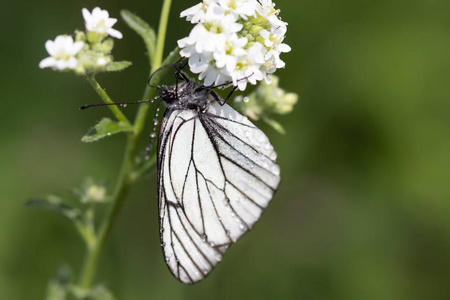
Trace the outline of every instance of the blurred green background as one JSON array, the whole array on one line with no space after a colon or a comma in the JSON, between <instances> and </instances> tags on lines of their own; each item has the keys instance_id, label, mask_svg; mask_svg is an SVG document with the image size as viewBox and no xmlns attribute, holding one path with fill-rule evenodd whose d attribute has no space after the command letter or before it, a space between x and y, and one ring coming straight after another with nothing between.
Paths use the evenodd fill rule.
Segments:
<instances>
[{"instance_id":1,"label":"blurred green background","mask_svg":"<svg viewBox=\"0 0 450 300\"><path fill-rule=\"evenodd\" d=\"M281 86L301 96L293 114L276 119L286 127L287 135L280 135L264 124L259 124L270 137L278 153L282 172L282 184L269 208L252 232L231 248L224 260L205 281L193 286L185 286L175 280L165 266L159 244L155 176L140 181L129 196L101 258L97 281L107 285L119 299L358 299L450 299L450 60L450 2L446 0L413 1L307 0L299 1L277 0L281 18L289 23L286 41L293 50L282 56L287 68L278 71ZM52 1L10 1L3 8L0 64L3 72L1 83L2 102L0 124L1 147L0 168L0 299L43 299L47 283L61 264L67 263L78 273L84 253L83 244L70 223L57 214L24 207L24 200L36 195L55 194L65 196L88 175L109 181L109 189L113 188L124 148L125 137L118 135L98 143L84 144L79 140L93 123L110 113L101 109L79 112L79 105L100 102L94 91L80 76L38 69L38 62L47 56L44 46L46 40L84 27L80 9L100 6L119 19L119 9L128 8L157 28L162 1ZM143 43L120 19L115 27L125 35L114 48L115 59L133 61L134 65L123 72L98 76L99 81L116 101L138 101L146 83L148 72ZM198 2L173 0L166 51L173 49L177 40L187 35L192 26L178 17L180 11ZM123 110L131 118L136 108L130 107Z\"/></svg>"}]
</instances>

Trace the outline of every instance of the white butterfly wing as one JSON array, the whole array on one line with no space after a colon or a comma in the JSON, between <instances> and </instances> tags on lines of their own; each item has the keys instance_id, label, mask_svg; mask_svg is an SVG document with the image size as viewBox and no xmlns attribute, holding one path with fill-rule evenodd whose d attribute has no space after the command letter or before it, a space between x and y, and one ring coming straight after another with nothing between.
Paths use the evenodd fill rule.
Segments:
<instances>
[{"instance_id":1,"label":"white butterfly wing","mask_svg":"<svg viewBox=\"0 0 450 300\"><path fill-rule=\"evenodd\" d=\"M280 171L276 161L276 154L266 135L245 117L226 104L221 106L214 100L204 114L193 110L168 110L165 114L160 131L158 157L158 179L161 243L167 265L176 278L185 283L195 283L205 278L214 267L219 263L228 247L253 226L268 205L280 182Z\"/></svg>"}]
</instances>

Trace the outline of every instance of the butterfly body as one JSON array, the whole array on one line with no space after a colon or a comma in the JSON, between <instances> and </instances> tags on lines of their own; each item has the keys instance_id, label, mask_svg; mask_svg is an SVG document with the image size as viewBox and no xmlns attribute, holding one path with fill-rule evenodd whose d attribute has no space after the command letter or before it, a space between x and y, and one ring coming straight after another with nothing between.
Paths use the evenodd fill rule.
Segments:
<instances>
[{"instance_id":1,"label":"butterfly body","mask_svg":"<svg viewBox=\"0 0 450 300\"><path fill-rule=\"evenodd\" d=\"M244 233L251 229L264 211L271 200L280 182L280 172L276 160L276 154L266 135L244 116L225 103L221 105L219 96L209 88L185 77L183 81L174 86L161 86L161 97L167 105L163 118L158 139L158 195L161 244L166 263L175 277L184 283L192 284L204 279L221 260L223 255L232 243L236 242Z\"/></svg>"}]
</instances>

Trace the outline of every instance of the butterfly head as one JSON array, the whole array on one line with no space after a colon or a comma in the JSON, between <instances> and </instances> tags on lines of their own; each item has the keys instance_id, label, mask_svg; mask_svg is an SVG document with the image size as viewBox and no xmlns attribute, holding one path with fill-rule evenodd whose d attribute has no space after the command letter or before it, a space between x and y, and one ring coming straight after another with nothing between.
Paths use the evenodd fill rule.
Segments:
<instances>
[{"instance_id":1,"label":"butterfly head","mask_svg":"<svg viewBox=\"0 0 450 300\"><path fill-rule=\"evenodd\" d=\"M160 97L167 105L177 109L194 109L200 111L204 111L208 105L211 101L211 91L205 88L201 85L193 81L184 82L184 81L178 84L170 86L161 86L161 90Z\"/></svg>"}]
</instances>

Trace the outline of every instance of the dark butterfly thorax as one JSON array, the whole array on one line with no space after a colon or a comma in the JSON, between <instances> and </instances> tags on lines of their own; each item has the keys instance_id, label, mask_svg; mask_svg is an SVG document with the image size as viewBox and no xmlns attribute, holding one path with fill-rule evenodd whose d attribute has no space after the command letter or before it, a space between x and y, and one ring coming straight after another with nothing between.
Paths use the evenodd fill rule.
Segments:
<instances>
[{"instance_id":1,"label":"dark butterfly thorax","mask_svg":"<svg viewBox=\"0 0 450 300\"><path fill-rule=\"evenodd\" d=\"M211 102L218 97L211 89L200 84L192 80L187 81L183 81L175 85L169 86L161 86L160 98L165 102L169 109L174 110L182 110L189 109L196 110L199 112L205 111Z\"/></svg>"}]
</instances>

